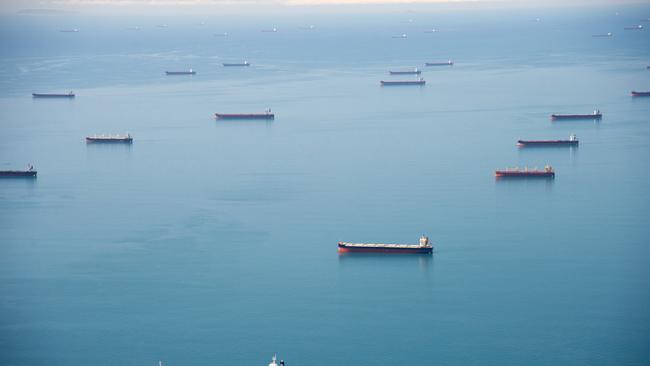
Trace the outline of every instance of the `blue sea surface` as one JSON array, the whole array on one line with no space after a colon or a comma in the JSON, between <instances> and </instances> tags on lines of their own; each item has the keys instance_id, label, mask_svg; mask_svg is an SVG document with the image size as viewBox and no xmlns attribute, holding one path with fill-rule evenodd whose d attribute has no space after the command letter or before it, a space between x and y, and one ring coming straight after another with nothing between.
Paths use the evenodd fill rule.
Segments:
<instances>
[{"instance_id":1,"label":"blue sea surface","mask_svg":"<svg viewBox=\"0 0 650 366\"><path fill-rule=\"evenodd\" d=\"M650 98L630 98L630 90L650 91L650 30L623 31L650 15L649 5L539 9L456 10L359 14L311 13L303 17L225 17L101 16L81 13L50 16L2 15L0 23L0 170L13 169L32 163L38 179L0 179L0 357L1 365L155 365L160 358L168 365L264 365L275 352L290 365L649 365L650 353ZM434 255L338 255L337 241L416 243L422 233L432 238ZM388 70L452 59L453 67L423 67L424 87L379 87L379 81L413 77L388 75ZM554 180L494 180L494 169L516 166L542 167L550 163L557 173ZM517 149L516 139L566 138L573 132L581 140L578 148ZM259 113L268 107L277 114L274 121L216 121L213 113ZM85 144L84 135L128 133L135 137L132 145ZM589 113L597 108L603 112L602 121L550 121L551 113ZM75 99L32 99L31 92L69 92L77 94ZM197 70L194 76L165 76L165 70ZM250 61L250 68L223 68L222 62ZM590 35L609 32L613 37L595 38ZM276 26L277 33L259 32Z\"/></svg>"}]
</instances>

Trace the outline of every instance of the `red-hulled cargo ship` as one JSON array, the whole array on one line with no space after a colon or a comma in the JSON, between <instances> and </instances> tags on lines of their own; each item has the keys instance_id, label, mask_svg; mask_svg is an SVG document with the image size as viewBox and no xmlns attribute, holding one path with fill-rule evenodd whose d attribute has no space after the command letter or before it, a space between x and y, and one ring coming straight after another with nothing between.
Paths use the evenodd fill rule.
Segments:
<instances>
[{"instance_id":1,"label":"red-hulled cargo ship","mask_svg":"<svg viewBox=\"0 0 650 366\"><path fill-rule=\"evenodd\" d=\"M646 97L650 96L650 91L646 91L642 92L632 91L631 94L631 96L636 97Z\"/></svg>"},{"instance_id":2,"label":"red-hulled cargo ship","mask_svg":"<svg viewBox=\"0 0 650 366\"><path fill-rule=\"evenodd\" d=\"M508 168L504 170L498 170L494 173L497 178L551 178L551 179L555 177L555 172L551 166L546 166L543 170L533 169L523 168L525 169L513 168Z\"/></svg>"},{"instance_id":3,"label":"red-hulled cargo ship","mask_svg":"<svg viewBox=\"0 0 650 366\"><path fill-rule=\"evenodd\" d=\"M518 140L517 144L519 147L534 146L554 146L558 145L565 146L578 146L579 142L575 134L571 134L568 140Z\"/></svg>"},{"instance_id":4,"label":"red-hulled cargo ship","mask_svg":"<svg viewBox=\"0 0 650 366\"><path fill-rule=\"evenodd\" d=\"M257 113L237 114L233 114L215 113L216 119L239 119L243 120L254 119L261 119L270 120L274 119L274 112L273 114L269 108L263 113Z\"/></svg>"},{"instance_id":5,"label":"red-hulled cargo ship","mask_svg":"<svg viewBox=\"0 0 650 366\"><path fill-rule=\"evenodd\" d=\"M33 169L33 165L28 165L28 169L26 170L0 170L0 177L34 177L34 179L37 175L37 171Z\"/></svg>"},{"instance_id":6,"label":"red-hulled cargo ship","mask_svg":"<svg viewBox=\"0 0 650 366\"><path fill-rule=\"evenodd\" d=\"M131 135L127 133L126 135L118 135L114 136L108 135L109 136L102 135L86 136L86 143L132 143L133 139Z\"/></svg>"},{"instance_id":7,"label":"red-hulled cargo ship","mask_svg":"<svg viewBox=\"0 0 650 366\"><path fill-rule=\"evenodd\" d=\"M566 120L587 119L601 119L602 117L602 113L598 110L594 110L594 112L590 114L552 114L551 117L552 120Z\"/></svg>"},{"instance_id":8,"label":"red-hulled cargo ship","mask_svg":"<svg viewBox=\"0 0 650 366\"><path fill-rule=\"evenodd\" d=\"M385 80L380 81L380 85L383 86L391 86L412 85L425 85L426 81L422 78L420 78L416 80L411 80L391 81L383 81Z\"/></svg>"},{"instance_id":9,"label":"red-hulled cargo ship","mask_svg":"<svg viewBox=\"0 0 650 366\"><path fill-rule=\"evenodd\" d=\"M390 253L421 254L431 254L433 249L432 245L429 242L429 237L423 236L419 239L419 244L387 244L365 243L358 243L338 242L338 251L342 253L354 252L363 253Z\"/></svg>"}]
</instances>

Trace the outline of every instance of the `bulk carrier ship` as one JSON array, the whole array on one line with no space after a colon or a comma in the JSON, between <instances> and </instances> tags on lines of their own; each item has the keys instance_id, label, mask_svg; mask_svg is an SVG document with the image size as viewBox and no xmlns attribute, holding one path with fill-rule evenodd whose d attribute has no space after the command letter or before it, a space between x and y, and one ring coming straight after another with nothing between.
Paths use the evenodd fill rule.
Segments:
<instances>
[{"instance_id":1,"label":"bulk carrier ship","mask_svg":"<svg viewBox=\"0 0 650 366\"><path fill-rule=\"evenodd\" d=\"M575 134L571 134L568 140L518 140L517 144L519 147L534 146L554 146L558 145L563 146L576 146L580 143Z\"/></svg>"},{"instance_id":2,"label":"bulk carrier ship","mask_svg":"<svg viewBox=\"0 0 650 366\"><path fill-rule=\"evenodd\" d=\"M523 170L518 168L507 168L504 170L497 170L495 173L496 178L549 178L553 179L555 176L555 172L551 166L547 166L542 170L536 169L532 169L524 168Z\"/></svg>"},{"instance_id":3,"label":"bulk carrier ship","mask_svg":"<svg viewBox=\"0 0 650 366\"><path fill-rule=\"evenodd\" d=\"M233 114L219 113L215 113L215 119L236 119L243 120L258 119L273 120L275 115L271 111L271 109L267 109L264 113L255 113Z\"/></svg>"},{"instance_id":4,"label":"bulk carrier ship","mask_svg":"<svg viewBox=\"0 0 650 366\"><path fill-rule=\"evenodd\" d=\"M380 83L381 86L392 86L413 85L425 85L426 81L422 78L420 78L416 80L405 80L391 81L387 81L381 80Z\"/></svg>"},{"instance_id":5,"label":"bulk carrier ship","mask_svg":"<svg viewBox=\"0 0 650 366\"><path fill-rule=\"evenodd\" d=\"M588 119L602 119L602 113L598 110L594 110L593 113L589 114L552 114L551 116L551 120L565 120Z\"/></svg>"},{"instance_id":6,"label":"bulk carrier ship","mask_svg":"<svg viewBox=\"0 0 650 366\"><path fill-rule=\"evenodd\" d=\"M113 136L109 135L108 136L102 135L98 135L88 136L85 138L87 143L132 143L133 139L131 135L127 133L126 135L117 135Z\"/></svg>"},{"instance_id":7,"label":"bulk carrier ship","mask_svg":"<svg viewBox=\"0 0 650 366\"><path fill-rule=\"evenodd\" d=\"M34 177L34 179L37 175L37 171L33 169L33 165L29 164L26 170L0 170L0 177Z\"/></svg>"},{"instance_id":8,"label":"bulk carrier ship","mask_svg":"<svg viewBox=\"0 0 650 366\"><path fill-rule=\"evenodd\" d=\"M432 245L429 242L429 238L426 236L422 236L419 241L419 244L392 244L370 243L358 243L338 242L338 251L341 253L355 252L362 253L397 253L420 254L431 254L433 249Z\"/></svg>"},{"instance_id":9,"label":"bulk carrier ship","mask_svg":"<svg viewBox=\"0 0 650 366\"><path fill-rule=\"evenodd\" d=\"M33 98L74 98L75 94L71 91L68 93L32 93Z\"/></svg>"}]
</instances>

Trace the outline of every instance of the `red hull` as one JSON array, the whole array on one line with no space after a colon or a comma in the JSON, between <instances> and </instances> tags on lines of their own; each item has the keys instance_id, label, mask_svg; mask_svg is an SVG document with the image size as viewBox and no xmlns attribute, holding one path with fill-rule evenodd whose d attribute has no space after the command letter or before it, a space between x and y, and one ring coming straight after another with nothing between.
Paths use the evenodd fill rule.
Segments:
<instances>
[{"instance_id":1,"label":"red hull","mask_svg":"<svg viewBox=\"0 0 650 366\"><path fill-rule=\"evenodd\" d=\"M338 251L341 253L379 253L402 254L428 254L432 253L433 248L431 246L423 247L404 248L386 247L374 246L376 247L358 247L339 244L338 247Z\"/></svg>"}]
</instances>

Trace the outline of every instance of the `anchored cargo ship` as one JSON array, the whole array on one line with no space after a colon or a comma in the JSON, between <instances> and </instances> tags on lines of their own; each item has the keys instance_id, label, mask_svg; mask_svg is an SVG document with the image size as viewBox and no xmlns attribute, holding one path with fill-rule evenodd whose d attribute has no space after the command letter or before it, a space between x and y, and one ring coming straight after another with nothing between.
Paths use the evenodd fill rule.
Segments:
<instances>
[{"instance_id":1,"label":"anchored cargo ship","mask_svg":"<svg viewBox=\"0 0 650 366\"><path fill-rule=\"evenodd\" d=\"M419 239L419 244L386 244L364 243L358 243L338 242L338 251L343 253L350 252L381 253L401 253L424 254L428 254L432 253L433 248L429 241L429 237L423 236Z\"/></svg>"},{"instance_id":2,"label":"anchored cargo ship","mask_svg":"<svg viewBox=\"0 0 650 366\"><path fill-rule=\"evenodd\" d=\"M633 91L631 92L631 96L636 97L645 97L650 96L650 91L641 92Z\"/></svg>"},{"instance_id":3,"label":"anchored cargo ship","mask_svg":"<svg viewBox=\"0 0 650 366\"><path fill-rule=\"evenodd\" d=\"M551 117L552 120L571 119L601 119L602 117L602 113L598 110L594 110L594 112L590 114L552 114Z\"/></svg>"},{"instance_id":4,"label":"anchored cargo ship","mask_svg":"<svg viewBox=\"0 0 650 366\"><path fill-rule=\"evenodd\" d=\"M422 78L418 78L420 79L414 80L388 81L384 81L384 80L380 81L380 85L382 86L386 86L407 85L425 85L426 81Z\"/></svg>"},{"instance_id":5,"label":"anchored cargo ship","mask_svg":"<svg viewBox=\"0 0 650 366\"><path fill-rule=\"evenodd\" d=\"M132 143L133 139L131 135L127 133L126 135L117 135L113 136L109 135L108 136L102 135L98 135L88 136L85 138L87 143Z\"/></svg>"},{"instance_id":6,"label":"anchored cargo ship","mask_svg":"<svg viewBox=\"0 0 650 366\"><path fill-rule=\"evenodd\" d=\"M257 113L237 114L233 114L215 113L216 119L266 119L266 120L270 119L274 119L274 112L273 114L269 108L263 113Z\"/></svg>"},{"instance_id":7,"label":"anchored cargo ship","mask_svg":"<svg viewBox=\"0 0 650 366\"><path fill-rule=\"evenodd\" d=\"M75 94L71 91L68 93L32 93L33 98L74 98Z\"/></svg>"},{"instance_id":8,"label":"anchored cargo ship","mask_svg":"<svg viewBox=\"0 0 650 366\"><path fill-rule=\"evenodd\" d=\"M407 34L402 34L400 35L393 35L392 38L397 39L403 39L407 38Z\"/></svg>"},{"instance_id":9,"label":"anchored cargo ship","mask_svg":"<svg viewBox=\"0 0 650 366\"><path fill-rule=\"evenodd\" d=\"M553 146L557 145L570 146L576 146L580 143L575 134L571 134L568 140L518 140L517 144L519 147L532 146Z\"/></svg>"},{"instance_id":10,"label":"anchored cargo ship","mask_svg":"<svg viewBox=\"0 0 650 366\"><path fill-rule=\"evenodd\" d=\"M453 65L453 61L449 60L445 62L426 62L425 65L428 66L449 66Z\"/></svg>"},{"instance_id":11,"label":"anchored cargo ship","mask_svg":"<svg viewBox=\"0 0 650 366\"><path fill-rule=\"evenodd\" d=\"M421 70L417 69L419 68L414 68L414 69L394 70L389 70L389 74L394 75L400 75L415 74L417 75L421 74Z\"/></svg>"},{"instance_id":12,"label":"anchored cargo ship","mask_svg":"<svg viewBox=\"0 0 650 366\"><path fill-rule=\"evenodd\" d=\"M33 169L33 165L28 165L27 170L0 170L0 177L36 177L37 175L37 171Z\"/></svg>"},{"instance_id":13,"label":"anchored cargo ship","mask_svg":"<svg viewBox=\"0 0 650 366\"><path fill-rule=\"evenodd\" d=\"M611 37L614 35L610 32L609 32L605 34L595 34L591 36L593 37Z\"/></svg>"},{"instance_id":14,"label":"anchored cargo ship","mask_svg":"<svg viewBox=\"0 0 650 366\"><path fill-rule=\"evenodd\" d=\"M636 25L632 26L628 26L624 27L624 30L642 30L643 28L643 26L641 25Z\"/></svg>"},{"instance_id":15,"label":"anchored cargo ship","mask_svg":"<svg viewBox=\"0 0 650 366\"><path fill-rule=\"evenodd\" d=\"M507 168L504 170L499 170L495 171L495 176L498 178L551 178L551 179L555 177L555 172L551 166L546 166L543 170L535 169L527 169L529 168L519 169L518 167L514 168Z\"/></svg>"},{"instance_id":16,"label":"anchored cargo ship","mask_svg":"<svg viewBox=\"0 0 650 366\"><path fill-rule=\"evenodd\" d=\"M197 72L192 69L187 70L189 71L166 71L166 75L195 75L196 73Z\"/></svg>"},{"instance_id":17,"label":"anchored cargo ship","mask_svg":"<svg viewBox=\"0 0 650 366\"><path fill-rule=\"evenodd\" d=\"M250 63L246 61L239 63L223 63L223 66L226 67L233 67L246 66L250 66Z\"/></svg>"}]
</instances>

